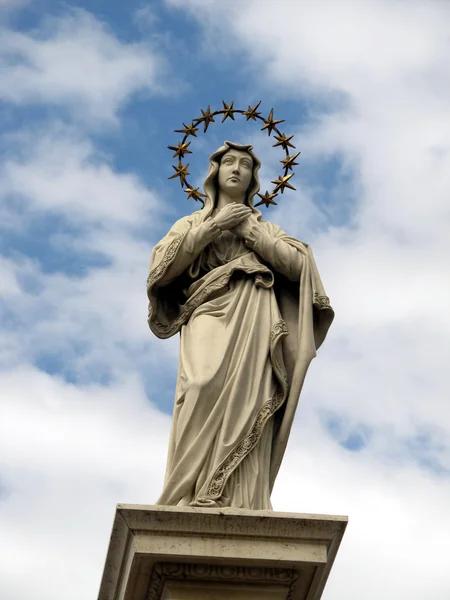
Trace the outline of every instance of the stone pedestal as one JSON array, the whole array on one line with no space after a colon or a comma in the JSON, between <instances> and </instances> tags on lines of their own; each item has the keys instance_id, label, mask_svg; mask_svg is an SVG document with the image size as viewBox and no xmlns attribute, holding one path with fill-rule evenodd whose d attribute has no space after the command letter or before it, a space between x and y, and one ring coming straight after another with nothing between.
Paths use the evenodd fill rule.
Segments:
<instances>
[{"instance_id":1,"label":"stone pedestal","mask_svg":"<svg viewBox=\"0 0 450 600\"><path fill-rule=\"evenodd\" d=\"M118 505L99 594L99 600L230 600L318 600L321 596L347 523L347 517L282 513L233 509L210 509L152 506Z\"/></svg>"}]
</instances>

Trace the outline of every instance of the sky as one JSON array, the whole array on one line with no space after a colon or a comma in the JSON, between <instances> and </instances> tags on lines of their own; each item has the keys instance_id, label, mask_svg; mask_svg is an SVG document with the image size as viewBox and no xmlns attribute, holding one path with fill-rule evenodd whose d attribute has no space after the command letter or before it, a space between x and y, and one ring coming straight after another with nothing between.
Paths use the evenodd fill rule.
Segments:
<instances>
[{"instance_id":1,"label":"sky","mask_svg":"<svg viewBox=\"0 0 450 600\"><path fill-rule=\"evenodd\" d=\"M166 147L180 140L173 130L199 116L202 108L221 109L223 100L243 109L260 101L265 115L272 107L301 154L292 182L297 191L286 191L275 208L263 209L264 216L312 247L336 317L326 341L310 369L272 498L275 511L349 515L349 524L323 596L324 600L450 599L448 540L450 533L450 412L448 375L450 335L450 4L440 0L276 0L183 0L62 2L58 0L0 0L0 557L0 599L5 600L59 600L63 588L65 600L97 597L116 503L153 504L162 488L177 365L179 339L159 340L148 330L145 286L151 250L175 220L199 208L172 179L172 155ZM279 173L280 151L259 127L238 117L235 122L215 123L191 143L191 182L201 186L208 164L207 158L225 139L252 143L262 162L261 177L263 192Z\"/></svg>"}]
</instances>

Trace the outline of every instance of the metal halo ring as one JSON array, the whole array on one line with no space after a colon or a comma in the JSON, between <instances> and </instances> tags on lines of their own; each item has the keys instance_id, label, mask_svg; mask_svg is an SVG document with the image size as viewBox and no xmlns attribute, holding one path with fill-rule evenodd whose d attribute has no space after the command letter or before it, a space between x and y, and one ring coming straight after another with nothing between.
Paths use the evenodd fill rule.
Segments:
<instances>
[{"instance_id":1,"label":"metal halo ring","mask_svg":"<svg viewBox=\"0 0 450 600\"><path fill-rule=\"evenodd\" d=\"M222 124L228 117L235 121L234 114L240 114L246 117L247 121L251 120L256 121L260 119L264 124L260 131L267 130L269 136L275 131L274 137L277 141L272 147L281 147L285 150L286 156L281 162L285 172L278 179L270 181L274 184L273 193L257 194L261 199L254 207L264 204L267 207L278 204L273 199L278 196L278 192L284 193L285 188L296 190L289 181L294 176L293 167L299 164L295 160L299 157L300 151L293 155L289 155L289 148L296 148L291 142L293 135L287 136L276 127L285 120L274 120L273 107L265 120L258 111L261 101L245 110L234 109L234 100L228 104L223 101L223 109L211 112L209 104L206 111L201 110L202 116L192 120L191 124L183 124L183 128L174 132L183 134L182 140L175 146L168 146L169 150L174 151L173 159L178 157L178 165L172 165L175 172L169 179L180 178L181 185L190 198L203 203L206 196L200 192L198 187L194 188L187 181L189 163L184 165L182 161L185 155L193 153L189 149L190 141L186 142L189 136L197 137L198 126L202 123L204 124L204 133L206 133L210 124L215 121L214 116L223 115Z\"/></svg>"}]
</instances>

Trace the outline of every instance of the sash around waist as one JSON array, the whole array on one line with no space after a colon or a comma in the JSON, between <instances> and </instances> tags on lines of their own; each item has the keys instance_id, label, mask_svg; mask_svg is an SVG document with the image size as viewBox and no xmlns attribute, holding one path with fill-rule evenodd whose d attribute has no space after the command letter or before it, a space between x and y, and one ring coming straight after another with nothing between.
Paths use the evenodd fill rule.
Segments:
<instances>
[{"instance_id":1,"label":"sash around waist","mask_svg":"<svg viewBox=\"0 0 450 600\"><path fill-rule=\"evenodd\" d=\"M187 300L187 304L195 303L199 296L206 294L207 298L212 294L218 292L222 287L227 285L234 273L239 271L250 275L256 275L255 280L255 284L260 287L271 288L274 283L274 275L272 271L258 260L254 253L250 253L246 255L239 257L221 266L215 268L201 278L190 285L186 292Z\"/></svg>"}]
</instances>

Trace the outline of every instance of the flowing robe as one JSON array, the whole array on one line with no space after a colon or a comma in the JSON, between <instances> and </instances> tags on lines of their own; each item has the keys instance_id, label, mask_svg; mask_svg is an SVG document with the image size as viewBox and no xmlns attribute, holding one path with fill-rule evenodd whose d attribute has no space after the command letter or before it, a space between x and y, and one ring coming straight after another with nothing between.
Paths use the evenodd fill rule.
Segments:
<instances>
[{"instance_id":1,"label":"flowing robe","mask_svg":"<svg viewBox=\"0 0 450 600\"><path fill-rule=\"evenodd\" d=\"M219 233L211 217L205 218L201 210L177 222L153 250L148 284L149 308L149 326L158 337L167 338L180 331L181 337L179 368L164 490L158 502L165 505L228 506L256 509L271 509L270 494L286 445L298 399L308 365L325 336L333 315L308 246L286 235L279 227L251 215L251 231L244 241L229 232Z\"/></svg>"}]
</instances>

